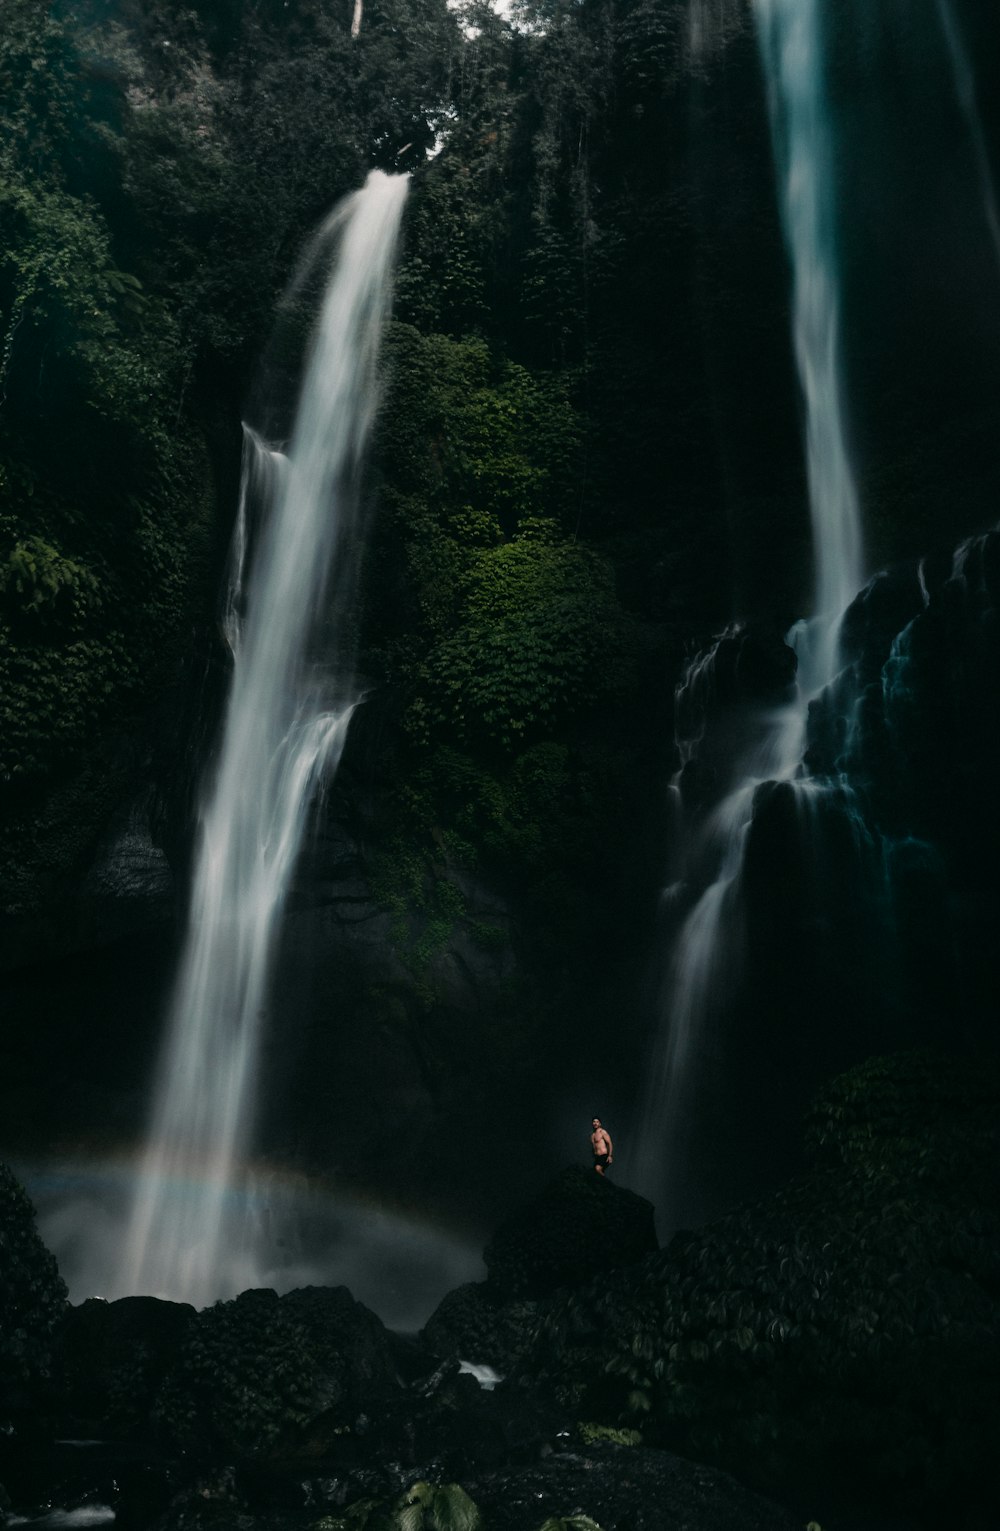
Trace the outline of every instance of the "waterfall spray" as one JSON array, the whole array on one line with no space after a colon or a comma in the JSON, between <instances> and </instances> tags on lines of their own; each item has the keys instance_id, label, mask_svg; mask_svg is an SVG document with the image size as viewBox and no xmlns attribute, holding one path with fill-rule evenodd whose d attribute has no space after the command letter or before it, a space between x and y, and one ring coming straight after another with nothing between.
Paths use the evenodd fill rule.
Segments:
<instances>
[{"instance_id":1,"label":"waterfall spray","mask_svg":"<svg viewBox=\"0 0 1000 1531\"><path fill-rule=\"evenodd\" d=\"M134 1204L125 1253L127 1288L203 1304L227 1293L229 1250L221 1221L251 1139L259 1047L266 1011L270 970L284 903L316 784L336 769L357 700L345 608L357 571L357 476L377 401L376 357L390 298L393 263L406 187L405 179L372 172L364 188L339 207L318 234L310 260L335 261L322 303L286 453L273 450L251 429L246 429L243 477L223 624L235 661L217 768L202 813L187 936L161 1060L152 1126Z\"/></svg>"},{"instance_id":2,"label":"waterfall spray","mask_svg":"<svg viewBox=\"0 0 1000 1531\"><path fill-rule=\"evenodd\" d=\"M634 1172L644 1193L664 1203L667 1223L676 1223L678 1185L684 1174L684 1144L702 1054L708 1050L740 976L745 936L742 878L746 845L759 790L768 782L787 782L795 793L804 833L813 819L818 783L806 779L802 762L809 703L837 676L841 620L863 579L859 507L847 442L840 347L838 264L835 233L833 137L824 79L824 54L819 0L754 0L761 58L766 79L783 228L791 265L793 338L804 411L805 450L814 557L814 612L787 636L798 658L798 683L791 701L759 712L753 736L735 761L731 790L709 815L684 826L676 879L664 895L675 924L659 1002L659 1023L647 1072ZM719 641L688 668L675 697L678 716L687 712L689 695L712 669ZM680 796L683 771L673 783Z\"/></svg>"}]
</instances>

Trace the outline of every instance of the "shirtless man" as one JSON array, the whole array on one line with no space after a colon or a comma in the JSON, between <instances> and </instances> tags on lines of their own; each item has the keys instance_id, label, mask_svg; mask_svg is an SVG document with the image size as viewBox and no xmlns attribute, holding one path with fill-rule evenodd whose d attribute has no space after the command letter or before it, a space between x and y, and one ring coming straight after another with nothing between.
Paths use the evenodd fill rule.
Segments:
<instances>
[{"instance_id":1,"label":"shirtless man","mask_svg":"<svg viewBox=\"0 0 1000 1531\"><path fill-rule=\"evenodd\" d=\"M595 1169L598 1174L604 1176L605 1166L610 1167L613 1161L613 1145L609 1134L602 1126L599 1118L595 1116L592 1122L591 1142L595 1160Z\"/></svg>"}]
</instances>

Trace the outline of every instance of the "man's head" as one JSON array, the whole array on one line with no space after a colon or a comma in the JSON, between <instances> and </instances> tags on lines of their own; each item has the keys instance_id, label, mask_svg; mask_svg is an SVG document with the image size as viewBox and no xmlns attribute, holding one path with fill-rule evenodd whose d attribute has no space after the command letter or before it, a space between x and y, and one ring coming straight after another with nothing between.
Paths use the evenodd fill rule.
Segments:
<instances>
[{"instance_id":1,"label":"man's head","mask_svg":"<svg viewBox=\"0 0 1000 1531\"><path fill-rule=\"evenodd\" d=\"M592 1121L592 1125L595 1130L601 1128L601 1122L599 1118L595 1116Z\"/></svg>"}]
</instances>

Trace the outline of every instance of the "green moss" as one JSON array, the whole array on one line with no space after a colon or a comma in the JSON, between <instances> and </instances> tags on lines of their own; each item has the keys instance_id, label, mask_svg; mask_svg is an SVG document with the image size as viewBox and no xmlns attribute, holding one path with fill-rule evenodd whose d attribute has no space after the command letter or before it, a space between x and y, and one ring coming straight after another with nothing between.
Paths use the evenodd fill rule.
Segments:
<instances>
[{"instance_id":1,"label":"green moss","mask_svg":"<svg viewBox=\"0 0 1000 1531\"><path fill-rule=\"evenodd\" d=\"M598 1444L602 1442L626 1446L638 1446L642 1444L642 1435L638 1430L627 1428L619 1428L588 1422L578 1422L577 1430L587 1445Z\"/></svg>"}]
</instances>

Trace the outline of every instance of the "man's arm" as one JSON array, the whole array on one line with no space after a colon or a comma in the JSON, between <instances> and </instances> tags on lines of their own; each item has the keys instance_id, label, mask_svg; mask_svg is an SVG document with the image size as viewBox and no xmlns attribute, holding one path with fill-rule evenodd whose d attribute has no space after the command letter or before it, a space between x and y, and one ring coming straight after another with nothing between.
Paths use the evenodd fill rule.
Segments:
<instances>
[{"instance_id":1,"label":"man's arm","mask_svg":"<svg viewBox=\"0 0 1000 1531\"><path fill-rule=\"evenodd\" d=\"M609 1166L613 1161L613 1144L610 1136L605 1130L604 1135Z\"/></svg>"}]
</instances>

